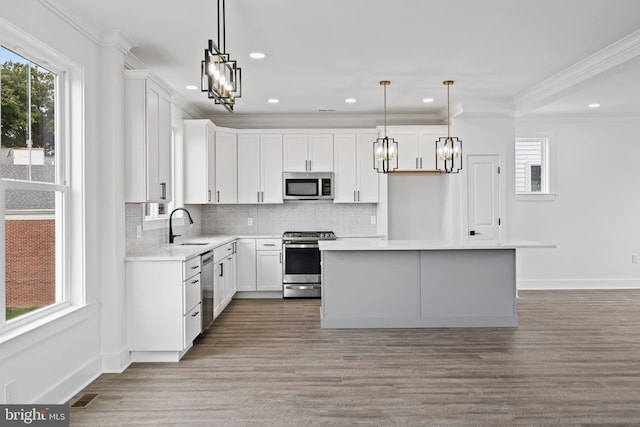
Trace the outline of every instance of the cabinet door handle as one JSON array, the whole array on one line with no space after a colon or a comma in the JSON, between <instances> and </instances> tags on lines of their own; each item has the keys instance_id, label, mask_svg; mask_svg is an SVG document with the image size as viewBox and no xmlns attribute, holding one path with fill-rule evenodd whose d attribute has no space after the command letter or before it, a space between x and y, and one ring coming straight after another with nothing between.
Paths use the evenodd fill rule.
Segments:
<instances>
[{"instance_id":1,"label":"cabinet door handle","mask_svg":"<svg viewBox=\"0 0 640 427\"><path fill-rule=\"evenodd\" d=\"M418 157L416 157L415 161L416 159L416 167L415 165L416 169L419 169L418 162Z\"/></svg>"},{"instance_id":2,"label":"cabinet door handle","mask_svg":"<svg viewBox=\"0 0 640 427\"><path fill-rule=\"evenodd\" d=\"M354 196L353 200L356 201L357 201L357 193L355 189L354 191L354 195L352 196Z\"/></svg>"},{"instance_id":3,"label":"cabinet door handle","mask_svg":"<svg viewBox=\"0 0 640 427\"><path fill-rule=\"evenodd\" d=\"M216 191L216 202L218 202L219 204L220 200L220 191Z\"/></svg>"},{"instance_id":4,"label":"cabinet door handle","mask_svg":"<svg viewBox=\"0 0 640 427\"><path fill-rule=\"evenodd\" d=\"M211 202L212 201L211 194L211 190L208 190L208 202Z\"/></svg>"},{"instance_id":5,"label":"cabinet door handle","mask_svg":"<svg viewBox=\"0 0 640 427\"><path fill-rule=\"evenodd\" d=\"M265 203L264 202L264 192L261 192L261 202Z\"/></svg>"},{"instance_id":6,"label":"cabinet door handle","mask_svg":"<svg viewBox=\"0 0 640 427\"><path fill-rule=\"evenodd\" d=\"M311 171L312 169L312 161L310 160L308 161L309 165L309 169L307 170Z\"/></svg>"},{"instance_id":7,"label":"cabinet door handle","mask_svg":"<svg viewBox=\"0 0 640 427\"><path fill-rule=\"evenodd\" d=\"M282 252L279 252L279 263L282 264Z\"/></svg>"},{"instance_id":8,"label":"cabinet door handle","mask_svg":"<svg viewBox=\"0 0 640 427\"><path fill-rule=\"evenodd\" d=\"M160 199L165 200L166 200L166 183L162 182L164 183L160 183L161 189L161 194Z\"/></svg>"},{"instance_id":9,"label":"cabinet door handle","mask_svg":"<svg viewBox=\"0 0 640 427\"><path fill-rule=\"evenodd\" d=\"M423 159L424 158L420 157L420 169L423 169Z\"/></svg>"},{"instance_id":10,"label":"cabinet door handle","mask_svg":"<svg viewBox=\"0 0 640 427\"><path fill-rule=\"evenodd\" d=\"M360 192L361 191L357 190L357 201L360 201Z\"/></svg>"},{"instance_id":11,"label":"cabinet door handle","mask_svg":"<svg viewBox=\"0 0 640 427\"><path fill-rule=\"evenodd\" d=\"M260 193L262 192L258 191L257 194L257 201L259 204L260 200Z\"/></svg>"},{"instance_id":12,"label":"cabinet door handle","mask_svg":"<svg viewBox=\"0 0 640 427\"><path fill-rule=\"evenodd\" d=\"M224 264L222 263L220 263L220 275L218 276L223 277L224 275Z\"/></svg>"}]
</instances>

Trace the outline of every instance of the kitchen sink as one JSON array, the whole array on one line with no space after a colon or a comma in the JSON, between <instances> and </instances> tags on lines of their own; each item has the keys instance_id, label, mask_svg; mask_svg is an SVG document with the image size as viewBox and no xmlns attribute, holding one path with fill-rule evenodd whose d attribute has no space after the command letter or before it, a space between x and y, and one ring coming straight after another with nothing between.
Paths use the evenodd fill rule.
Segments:
<instances>
[{"instance_id":1,"label":"kitchen sink","mask_svg":"<svg viewBox=\"0 0 640 427\"><path fill-rule=\"evenodd\" d=\"M210 243L206 242L187 242L183 243L178 244L180 245L207 245Z\"/></svg>"}]
</instances>

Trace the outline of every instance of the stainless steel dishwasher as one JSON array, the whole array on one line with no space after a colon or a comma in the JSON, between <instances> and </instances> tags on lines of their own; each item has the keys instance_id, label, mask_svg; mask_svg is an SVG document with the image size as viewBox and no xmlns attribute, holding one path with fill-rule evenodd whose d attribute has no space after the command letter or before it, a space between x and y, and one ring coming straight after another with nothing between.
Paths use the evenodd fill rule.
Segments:
<instances>
[{"instance_id":1,"label":"stainless steel dishwasher","mask_svg":"<svg viewBox=\"0 0 640 427\"><path fill-rule=\"evenodd\" d=\"M214 319L214 274L213 251L209 251L202 254L201 259L202 266L201 267L201 290L202 312L202 333L210 326Z\"/></svg>"}]
</instances>

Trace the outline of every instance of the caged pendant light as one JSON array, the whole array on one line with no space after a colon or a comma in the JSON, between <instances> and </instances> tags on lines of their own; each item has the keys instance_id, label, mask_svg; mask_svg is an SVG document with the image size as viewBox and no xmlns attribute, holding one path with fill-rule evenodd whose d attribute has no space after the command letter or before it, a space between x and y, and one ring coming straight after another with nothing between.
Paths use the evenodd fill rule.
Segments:
<instances>
[{"instance_id":1,"label":"caged pendant light","mask_svg":"<svg viewBox=\"0 0 640 427\"><path fill-rule=\"evenodd\" d=\"M388 173L391 171L398 169L398 159L397 155L398 147L398 143L394 139L387 136L386 105L386 88L390 83L390 81L384 80L379 82L384 88L384 137L376 139L373 144L373 151L374 169L379 173Z\"/></svg>"},{"instance_id":2,"label":"caged pendant light","mask_svg":"<svg viewBox=\"0 0 640 427\"><path fill-rule=\"evenodd\" d=\"M209 99L213 99L215 103L224 106L229 112L233 112L236 99L241 97L242 92L241 69L235 60L231 60L230 56L226 51L226 37L225 0L217 0L218 34L217 44L212 40L208 40L208 47L204 52L204 59L201 63L201 92L207 92ZM222 44L220 36L222 30Z\"/></svg>"},{"instance_id":3,"label":"caged pendant light","mask_svg":"<svg viewBox=\"0 0 640 427\"><path fill-rule=\"evenodd\" d=\"M447 137L441 137L436 140L436 169L444 173L458 173L462 168L462 141L456 137L451 137L450 132L450 105L449 88L455 82L451 80L446 80L442 83L447 86Z\"/></svg>"}]
</instances>

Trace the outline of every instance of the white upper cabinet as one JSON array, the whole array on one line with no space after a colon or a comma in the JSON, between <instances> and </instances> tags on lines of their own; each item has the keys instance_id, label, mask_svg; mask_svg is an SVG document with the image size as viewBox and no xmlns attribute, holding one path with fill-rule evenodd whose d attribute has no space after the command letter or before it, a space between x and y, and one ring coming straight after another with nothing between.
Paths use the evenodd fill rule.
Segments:
<instances>
[{"instance_id":1,"label":"white upper cabinet","mask_svg":"<svg viewBox=\"0 0 640 427\"><path fill-rule=\"evenodd\" d=\"M183 143L184 157L184 203L195 204L213 203L215 201L216 181L215 164L215 140L216 134L214 124L209 120L184 120L184 139Z\"/></svg>"},{"instance_id":2,"label":"white upper cabinet","mask_svg":"<svg viewBox=\"0 0 640 427\"><path fill-rule=\"evenodd\" d=\"M377 203L379 199L378 191L379 187L378 174L373 167L373 142L377 137L376 133L348 134L335 134L334 138L335 194L334 203Z\"/></svg>"},{"instance_id":3,"label":"white upper cabinet","mask_svg":"<svg viewBox=\"0 0 640 427\"><path fill-rule=\"evenodd\" d=\"M233 204L237 203L237 136L235 132L221 131L216 131L215 136L215 181L216 185L215 198L215 203L228 204Z\"/></svg>"},{"instance_id":4,"label":"white upper cabinet","mask_svg":"<svg viewBox=\"0 0 640 427\"><path fill-rule=\"evenodd\" d=\"M283 144L283 160L284 164L283 170L286 172L297 172L314 171L329 172L333 171L333 134L285 134Z\"/></svg>"},{"instance_id":5,"label":"white upper cabinet","mask_svg":"<svg viewBox=\"0 0 640 427\"><path fill-rule=\"evenodd\" d=\"M238 154L237 169L238 182L237 186L238 203L283 203L282 188L282 151L282 134L239 134L238 139Z\"/></svg>"},{"instance_id":6,"label":"white upper cabinet","mask_svg":"<svg viewBox=\"0 0 640 427\"><path fill-rule=\"evenodd\" d=\"M195 204L217 203L224 204L235 204L237 200L237 158L236 135L234 130L220 130L209 120L184 120L184 202Z\"/></svg>"},{"instance_id":7,"label":"white upper cabinet","mask_svg":"<svg viewBox=\"0 0 640 427\"><path fill-rule=\"evenodd\" d=\"M146 70L126 70L124 74L125 106L125 177L126 181L125 194L125 201L137 203L148 202L166 202L172 200L172 169L171 142L172 136L171 89Z\"/></svg>"},{"instance_id":8,"label":"white upper cabinet","mask_svg":"<svg viewBox=\"0 0 640 427\"><path fill-rule=\"evenodd\" d=\"M439 137L446 136L446 126L441 126L431 126L404 128L400 127L391 127L387 129L387 135L395 139L398 143L398 170L435 170L435 140Z\"/></svg>"}]
</instances>

